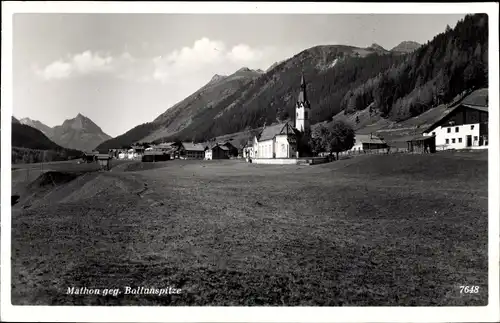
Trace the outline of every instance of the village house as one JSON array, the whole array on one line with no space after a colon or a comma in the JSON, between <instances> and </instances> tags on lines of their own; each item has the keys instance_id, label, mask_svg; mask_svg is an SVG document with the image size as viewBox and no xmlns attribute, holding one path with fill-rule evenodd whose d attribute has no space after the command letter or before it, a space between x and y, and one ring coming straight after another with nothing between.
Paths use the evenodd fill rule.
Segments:
<instances>
[{"instance_id":1,"label":"village house","mask_svg":"<svg viewBox=\"0 0 500 323\"><path fill-rule=\"evenodd\" d=\"M138 146L133 146L128 150L127 154L127 158L130 159L140 159L144 153L145 151L144 147Z\"/></svg>"},{"instance_id":2,"label":"village house","mask_svg":"<svg viewBox=\"0 0 500 323\"><path fill-rule=\"evenodd\" d=\"M226 146L218 144L214 144L216 145L210 145L205 148L205 160L220 159L229 159L230 155L230 149Z\"/></svg>"},{"instance_id":3,"label":"village house","mask_svg":"<svg viewBox=\"0 0 500 323\"><path fill-rule=\"evenodd\" d=\"M307 98L306 85L304 77L302 75L299 95L296 104L295 127L290 122L286 122L264 128L260 134L254 137L252 145L248 144L244 157L255 158L295 158L299 157L298 140L303 136L308 136L310 133L310 112L311 108L310 103Z\"/></svg>"},{"instance_id":4,"label":"village house","mask_svg":"<svg viewBox=\"0 0 500 323\"><path fill-rule=\"evenodd\" d=\"M429 127L423 133L424 136L434 136L436 148L440 150L451 149L481 149L488 148L488 89L479 89L466 96L461 100L448 108L448 113L441 118Z\"/></svg>"},{"instance_id":5,"label":"village house","mask_svg":"<svg viewBox=\"0 0 500 323\"><path fill-rule=\"evenodd\" d=\"M253 141L254 140L250 140L243 144L241 148L242 152L242 157L246 159L253 158L254 158Z\"/></svg>"},{"instance_id":6,"label":"village house","mask_svg":"<svg viewBox=\"0 0 500 323\"><path fill-rule=\"evenodd\" d=\"M353 146L350 150L350 152L356 153L369 152L377 150L383 150L389 148L386 142L380 138L372 134L355 134L355 142Z\"/></svg>"},{"instance_id":7,"label":"village house","mask_svg":"<svg viewBox=\"0 0 500 323\"><path fill-rule=\"evenodd\" d=\"M205 155L205 148L203 145L199 144L192 143L186 142L182 142L179 147L177 151L180 159L204 159Z\"/></svg>"}]
</instances>

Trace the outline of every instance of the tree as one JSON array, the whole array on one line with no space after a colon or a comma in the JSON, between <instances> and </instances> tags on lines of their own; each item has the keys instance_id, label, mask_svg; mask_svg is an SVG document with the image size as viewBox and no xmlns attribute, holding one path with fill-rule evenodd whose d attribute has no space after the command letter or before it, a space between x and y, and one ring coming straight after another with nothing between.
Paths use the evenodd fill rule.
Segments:
<instances>
[{"instance_id":1,"label":"tree","mask_svg":"<svg viewBox=\"0 0 500 323\"><path fill-rule=\"evenodd\" d=\"M329 152L331 156L335 152L338 161L338 153L352 148L354 144L355 132L348 124L342 121L336 121L332 126L328 127L321 125L315 128L312 133L309 143L311 148L316 154L320 152Z\"/></svg>"},{"instance_id":2,"label":"tree","mask_svg":"<svg viewBox=\"0 0 500 323\"><path fill-rule=\"evenodd\" d=\"M347 123L340 121L336 121L332 126L330 131L331 135L327 143L327 148L330 153L335 152L336 154L336 158L338 161L338 153L341 152L346 151L350 149L354 146L355 138L355 133L353 129Z\"/></svg>"}]
</instances>

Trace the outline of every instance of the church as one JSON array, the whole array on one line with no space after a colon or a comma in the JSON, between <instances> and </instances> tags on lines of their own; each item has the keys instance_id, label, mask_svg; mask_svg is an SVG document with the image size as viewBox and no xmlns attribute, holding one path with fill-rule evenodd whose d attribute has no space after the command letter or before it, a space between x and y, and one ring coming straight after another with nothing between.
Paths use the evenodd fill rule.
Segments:
<instances>
[{"instance_id":1,"label":"church","mask_svg":"<svg viewBox=\"0 0 500 323\"><path fill-rule=\"evenodd\" d=\"M290 122L281 123L276 125L269 126L265 126L259 135L254 137L253 141L244 155L245 157L261 159L270 158L298 158L301 154L299 144L300 140L310 135L310 113L311 107L307 98L306 83L303 74L301 78L300 90L295 108L295 125Z\"/></svg>"}]
</instances>

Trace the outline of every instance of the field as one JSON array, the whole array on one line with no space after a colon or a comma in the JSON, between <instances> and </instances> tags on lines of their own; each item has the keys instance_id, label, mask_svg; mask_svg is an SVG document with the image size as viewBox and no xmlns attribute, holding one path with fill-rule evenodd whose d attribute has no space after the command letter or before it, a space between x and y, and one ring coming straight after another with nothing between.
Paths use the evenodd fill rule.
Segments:
<instances>
[{"instance_id":1,"label":"field","mask_svg":"<svg viewBox=\"0 0 500 323\"><path fill-rule=\"evenodd\" d=\"M12 304L95 305L213 305L334 306L438 306L486 305L488 297L487 284L487 173L487 152L441 152L433 155L382 155L362 156L315 166L278 166L249 164L239 161L173 161L143 164L137 162L117 165L109 172L84 172L72 166L49 166L53 171L31 181L17 180L18 187L24 186L21 202L13 208L12 233ZM181 288L181 295L66 295L67 287L116 288L123 290L127 287ZM460 294L460 285L480 286L477 294Z\"/></svg>"}]
</instances>

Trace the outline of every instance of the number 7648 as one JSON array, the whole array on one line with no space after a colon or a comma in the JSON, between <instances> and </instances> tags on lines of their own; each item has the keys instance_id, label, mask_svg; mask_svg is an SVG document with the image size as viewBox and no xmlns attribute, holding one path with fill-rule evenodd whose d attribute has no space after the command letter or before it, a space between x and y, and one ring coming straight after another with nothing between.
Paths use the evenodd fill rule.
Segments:
<instances>
[{"instance_id":1,"label":"number 7648","mask_svg":"<svg viewBox=\"0 0 500 323\"><path fill-rule=\"evenodd\" d=\"M469 293L471 294L475 293L479 293L479 286L460 286L460 293Z\"/></svg>"}]
</instances>

